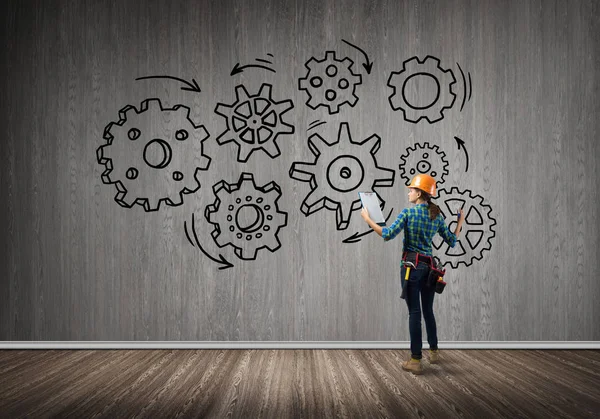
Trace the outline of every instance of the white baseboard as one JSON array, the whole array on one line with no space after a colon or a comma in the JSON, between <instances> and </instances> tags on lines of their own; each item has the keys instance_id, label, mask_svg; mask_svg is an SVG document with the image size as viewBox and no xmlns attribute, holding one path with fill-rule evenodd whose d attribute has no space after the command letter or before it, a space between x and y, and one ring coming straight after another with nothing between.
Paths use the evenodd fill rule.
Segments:
<instances>
[{"instance_id":1,"label":"white baseboard","mask_svg":"<svg viewBox=\"0 0 600 419\"><path fill-rule=\"evenodd\" d=\"M410 349L410 342L404 341L257 341L2 341L0 345L0 349L119 349ZM580 349L600 349L600 341L456 341L452 342L439 342L439 349ZM428 350L428 345L424 342L424 348Z\"/></svg>"}]
</instances>

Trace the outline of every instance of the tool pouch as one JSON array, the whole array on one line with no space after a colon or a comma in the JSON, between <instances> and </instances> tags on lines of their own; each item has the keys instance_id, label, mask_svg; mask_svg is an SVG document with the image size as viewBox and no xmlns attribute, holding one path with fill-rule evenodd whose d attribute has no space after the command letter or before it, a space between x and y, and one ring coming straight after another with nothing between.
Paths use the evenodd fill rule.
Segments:
<instances>
[{"instance_id":1,"label":"tool pouch","mask_svg":"<svg viewBox=\"0 0 600 419\"><path fill-rule=\"evenodd\" d=\"M441 294L445 288L446 284L443 280L443 276L445 275L445 269L439 268L439 264L434 265L436 266L431 266L428 277L426 282L426 286L431 288L435 288L435 292Z\"/></svg>"}]
</instances>

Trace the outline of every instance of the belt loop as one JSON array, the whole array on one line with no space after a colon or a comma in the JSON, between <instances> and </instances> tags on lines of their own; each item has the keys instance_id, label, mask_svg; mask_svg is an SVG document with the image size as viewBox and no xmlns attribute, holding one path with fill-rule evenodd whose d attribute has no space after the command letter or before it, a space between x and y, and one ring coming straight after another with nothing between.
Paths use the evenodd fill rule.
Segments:
<instances>
[{"instance_id":1,"label":"belt loop","mask_svg":"<svg viewBox=\"0 0 600 419\"><path fill-rule=\"evenodd\" d=\"M415 266L418 266L419 257L419 253L417 251L416 253L416 257Z\"/></svg>"}]
</instances>

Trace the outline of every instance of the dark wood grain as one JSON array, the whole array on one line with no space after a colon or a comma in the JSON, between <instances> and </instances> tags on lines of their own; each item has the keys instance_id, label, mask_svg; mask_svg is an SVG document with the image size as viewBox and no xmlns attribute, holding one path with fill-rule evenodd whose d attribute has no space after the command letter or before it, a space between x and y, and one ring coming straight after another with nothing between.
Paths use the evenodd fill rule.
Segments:
<instances>
[{"instance_id":1,"label":"dark wood grain","mask_svg":"<svg viewBox=\"0 0 600 419\"><path fill-rule=\"evenodd\" d=\"M407 351L384 350L247 350L8 350L0 351L0 410L2 417L216 417L431 417L496 418L513 417L594 418L600 408L600 350L441 350L441 363L432 365L426 356L423 361L424 375L416 376L402 370L400 364L408 355Z\"/></svg>"}]
</instances>

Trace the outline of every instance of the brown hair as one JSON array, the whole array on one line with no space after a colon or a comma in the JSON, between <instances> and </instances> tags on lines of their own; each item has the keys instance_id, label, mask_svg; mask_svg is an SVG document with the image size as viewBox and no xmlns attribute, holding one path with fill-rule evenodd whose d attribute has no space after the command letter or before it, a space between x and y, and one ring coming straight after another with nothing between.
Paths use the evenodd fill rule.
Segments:
<instances>
[{"instance_id":1,"label":"brown hair","mask_svg":"<svg viewBox=\"0 0 600 419\"><path fill-rule=\"evenodd\" d=\"M424 200L428 203L430 219L434 221L441 212L441 209L436 204L431 201L431 195L421 190L419 190L421 193L423 201Z\"/></svg>"}]
</instances>

